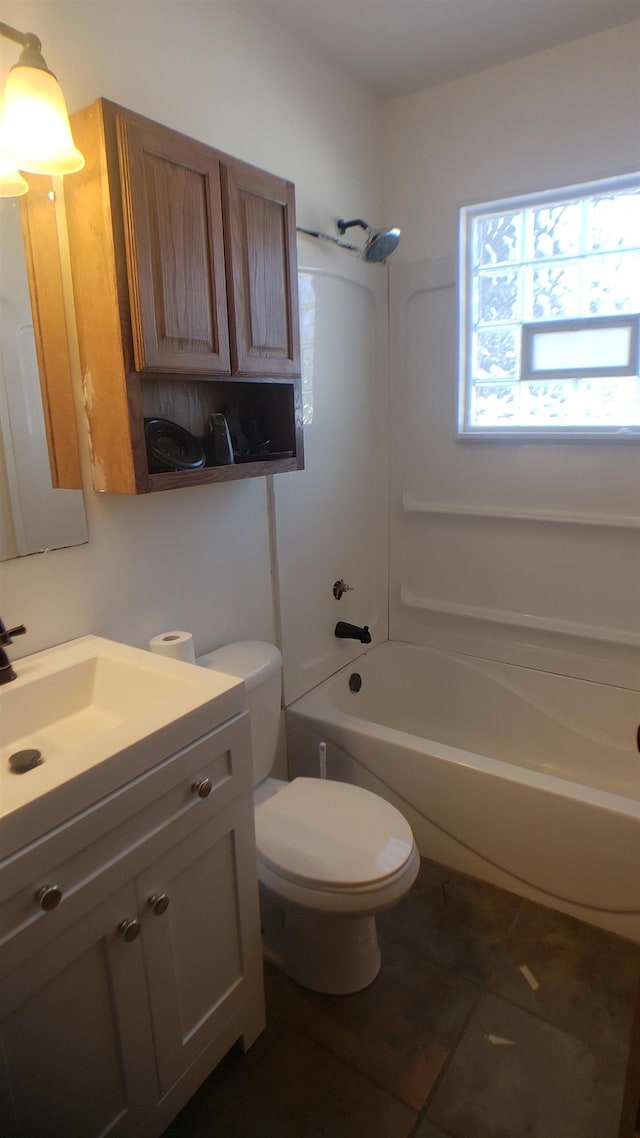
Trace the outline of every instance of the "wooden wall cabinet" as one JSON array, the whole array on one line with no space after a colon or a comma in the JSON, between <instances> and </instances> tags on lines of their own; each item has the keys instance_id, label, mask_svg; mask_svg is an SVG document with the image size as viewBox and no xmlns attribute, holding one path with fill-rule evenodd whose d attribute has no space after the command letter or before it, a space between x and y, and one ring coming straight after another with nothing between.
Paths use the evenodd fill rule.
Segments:
<instances>
[{"instance_id":1,"label":"wooden wall cabinet","mask_svg":"<svg viewBox=\"0 0 640 1138\"><path fill-rule=\"evenodd\" d=\"M84 170L67 181L65 189L77 325L96 490L136 493L299 469L303 467L303 454L294 185L101 98L72 117L74 135L87 160ZM144 431L144 418L168 418L199 438L205 437L212 413L226 413L235 406L241 424L251 424L247 435L269 440L268 452L246 461L192 471L149 472Z\"/></svg>"}]
</instances>

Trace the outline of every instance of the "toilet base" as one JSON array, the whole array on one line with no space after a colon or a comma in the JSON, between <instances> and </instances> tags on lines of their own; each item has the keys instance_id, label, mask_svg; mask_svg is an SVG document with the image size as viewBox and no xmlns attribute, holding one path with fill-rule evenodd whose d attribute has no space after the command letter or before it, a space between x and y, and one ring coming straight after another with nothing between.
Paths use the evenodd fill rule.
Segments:
<instances>
[{"instance_id":1,"label":"toilet base","mask_svg":"<svg viewBox=\"0 0 640 1138\"><path fill-rule=\"evenodd\" d=\"M266 961L278 968L300 985L320 993L332 995L345 995L359 991L371 984L380 971L381 959L374 916L345 916L315 912L280 903L266 887L260 884L260 898L263 932L263 954Z\"/></svg>"}]
</instances>

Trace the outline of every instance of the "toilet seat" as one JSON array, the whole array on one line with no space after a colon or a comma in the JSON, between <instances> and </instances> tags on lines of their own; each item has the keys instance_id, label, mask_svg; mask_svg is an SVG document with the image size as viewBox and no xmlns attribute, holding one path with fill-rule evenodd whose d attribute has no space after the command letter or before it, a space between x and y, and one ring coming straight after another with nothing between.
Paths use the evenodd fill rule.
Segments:
<instances>
[{"instance_id":1,"label":"toilet seat","mask_svg":"<svg viewBox=\"0 0 640 1138\"><path fill-rule=\"evenodd\" d=\"M258 863L261 879L278 880L287 893L292 888L350 894L381 890L405 877L405 869L411 869L416 855L411 827L397 809L380 797L358 786L328 780L296 778L279 792L258 806L255 813Z\"/></svg>"}]
</instances>

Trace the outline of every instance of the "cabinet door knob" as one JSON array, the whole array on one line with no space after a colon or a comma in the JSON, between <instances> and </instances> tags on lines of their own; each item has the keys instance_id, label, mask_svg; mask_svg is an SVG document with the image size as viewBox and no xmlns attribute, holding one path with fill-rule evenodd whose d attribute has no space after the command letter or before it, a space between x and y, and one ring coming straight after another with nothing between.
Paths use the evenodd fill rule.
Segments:
<instances>
[{"instance_id":1,"label":"cabinet door knob","mask_svg":"<svg viewBox=\"0 0 640 1138\"><path fill-rule=\"evenodd\" d=\"M56 908L59 904L62 898L62 892L57 885L43 885L36 894L36 898L39 902L40 906L43 911L50 911Z\"/></svg>"},{"instance_id":2,"label":"cabinet door knob","mask_svg":"<svg viewBox=\"0 0 640 1138\"><path fill-rule=\"evenodd\" d=\"M204 798L208 797L210 794L213 787L209 778L204 778L197 781L192 784L192 789L199 797Z\"/></svg>"},{"instance_id":3,"label":"cabinet door knob","mask_svg":"<svg viewBox=\"0 0 640 1138\"><path fill-rule=\"evenodd\" d=\"M141 929L140 923L136 918L129 920L125 919L118 926L119 931L126 942L132 942L140 935Z\"/></svg>"},{"instance_id":4,"label":"cabinet door knob","mask_svg":"<svg viewBox=\"0 0 640 1138\"><path fill-rule=\"evenodd\" d=\"M148 903L150 907L155 915L162 915L167 909L169 905L169 898L167 894L163 892L151 895L148 899Z\"/></svg>"}]
</instances>

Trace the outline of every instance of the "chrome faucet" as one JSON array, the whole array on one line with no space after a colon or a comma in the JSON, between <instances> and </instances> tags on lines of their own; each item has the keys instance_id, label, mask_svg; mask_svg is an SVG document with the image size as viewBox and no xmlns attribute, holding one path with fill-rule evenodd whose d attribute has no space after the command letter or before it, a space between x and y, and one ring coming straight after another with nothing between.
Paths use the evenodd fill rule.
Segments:
<instances>
[{"instance_id":1,"label":"chrome faucet","mask_svg":"<svg viewBox=\"0 0 640 1138\"><path fill-rule=\"evenodd\" d=\"M368 626L360 627L340 620L335 627L335 635L337 638L358 640L364 644L370 644L372 639Z\"/></svg>"},{"instance_id":2,"label":"chrome faucet","mask_svg":"<svg viewBox=\"0 0 640 1138\"><path fill-rule=\"evenodd\" d=\"M5 684L17 678L16 674L5 651L5 646L11 645L13 636L21 635L26 633L26 628L23 624L8 630L0 618L0 686Z\"/></svg>"}]
</instances>

